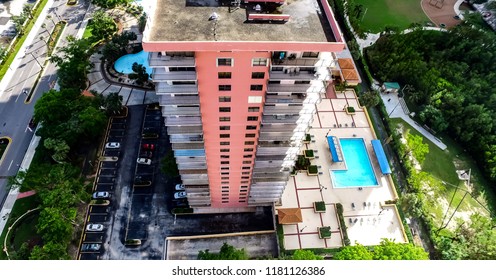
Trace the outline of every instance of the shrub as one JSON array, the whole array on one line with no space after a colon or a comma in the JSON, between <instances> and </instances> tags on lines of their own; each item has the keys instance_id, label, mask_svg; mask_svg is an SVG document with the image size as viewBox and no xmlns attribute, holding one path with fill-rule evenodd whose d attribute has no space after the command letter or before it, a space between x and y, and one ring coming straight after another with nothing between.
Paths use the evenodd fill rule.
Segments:
<instances>
[{"instance_id":1,"label":"shrub","mask_svg":"<svg viewBox=\"0 0 496 280\"><path fill-rule=\"evenodd\" d=\"M331 237L331 230L330 226L325 226L327 227L319 227L318 229L319 233L319 237L322 239L327 239Z\"/></svg>"},{"instance_id":2,"label":"shrub","mask_svg":"<svg viewBox=\"0 0 496 280\"><path fill-rule=\"evenodd\" d=\"M171 213L175 215L178 214L190 214L194 213L194 210L191 208L173 208L171 212L173 212Z\"/></svg>"},{"instance_id":3,"label":"shrub","mask_svg":"<svg viewBox=\"0 0 496 280\"><path fill-rule=\"evenodd\" d=\"M316 201L318 202L314 202L314 208L315 212L325 212L326 210L326 206L324 201Z\"/></svg>"},{"instance_id":4,"label":"shrub","mask_svg":"<svg viewBox=\"0 0 496 280\"><path fill-rule=\"evenodd\" d=\"M304 157L304 155L298 155L297 161L296 161L295 165L295 169L298 170L307 170L308 166L310 166L310 160Z\"/></svg>"},{"instance_id":5,"label":"shrub","mask_svg":"<svg viewBox=\"0 0 496 280\"><path fill-rule=\"evenodd\" d=\"M349 105L346 109L347 112L350 113L355 113L355 111L354 107L350 106Z\"/></svg>"},{"instance_id":6,"label":"shrub","mask_svg":"<svg viewBox=\"0 0 496 280\"><path fill-rule=\"evenodd\" d=\"M315 165L310 165L307 170L308 174L312 174L312 175L316 174L314 175L318 174L318 167Z\"/></svg>"},{"instance_id":7,"label":"shrub","mask_svg":"<svg viewBox=\"0 0 496 280\"><path fill-rule=\"evenodd\" d=\"M304 153L305 157L308 158L314 158L314 151L312 150L305 150Z\"/></svg>"},{"instance_id":8,"label":"shrub","mask_svg":"<svg viewBox=\"0 0 496 280\"><path fill-rule=\"evenodd\" d=\"M337 203L336 206L336 210L337 212L340 225L343 235L343 241L345 245L345 246L349 246L351 243L348 236L347 232L347 228L345 222L343 214L343 207L341 203Z\"/></svg>"}]
</instances>

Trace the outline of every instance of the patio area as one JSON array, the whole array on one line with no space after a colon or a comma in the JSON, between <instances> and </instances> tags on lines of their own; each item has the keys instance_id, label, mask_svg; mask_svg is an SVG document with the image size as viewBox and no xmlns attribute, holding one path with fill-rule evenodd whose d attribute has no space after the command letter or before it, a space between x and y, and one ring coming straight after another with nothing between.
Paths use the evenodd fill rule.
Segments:
<instances>
[{"instance_id":1,"label":"patio area","mask_svg":"<svg viewBox=\"0 0 496 280\"><path fill-rule=\"evenodd\" d=\"M310 176L304 171L299 172L289 180L281 200L281 205L275 209L297 208L301 209L302 221L297 223L283 225L284 237L284 248L288 250L310 248L338 248L344 245L342 227L339 223L336 207L337 202L343 205L343 216L351 244L357 242L363 245L378 245L383 237L393 239L397 242L408 242L398 213L395 205L386 205L386 201L395 200L397 196L390 175L383 175L370 141L376 138L367 115L363 108L359 107L356 95L353 90L347 90L343 93L336 92L337 99L327 99L324 94L321 103L317 105L317 112L309 132L312 142L303 145L302 150L308 149L314 151L316 157L310 160L312 165L318 166L318 176ZM330 170L346 168L345 162L333 162L327 139L328 134L339 138L363 138L378 186L374 187L363 187L335 188L332 183ZM319 237L318 228L330 226L331 237L324 239ZM326 211L318 214L314 209L313 204L318 201L325 201ZM355 108L354 114L348 114L344 109L350 106Z\"/></svg>"}]
</instances>

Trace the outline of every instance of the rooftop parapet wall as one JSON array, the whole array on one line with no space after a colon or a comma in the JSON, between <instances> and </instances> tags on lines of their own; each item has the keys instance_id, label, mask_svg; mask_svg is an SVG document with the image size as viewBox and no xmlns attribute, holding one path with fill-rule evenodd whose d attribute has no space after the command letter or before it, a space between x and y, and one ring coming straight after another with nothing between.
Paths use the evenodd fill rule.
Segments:
<instances>
[{"instance_id":1,"label":"rooftop parapet wall","mask_svg":"<svg viewBox=\"0 0 496 280\"><path fill-rule=\"evenodd\" d=\"M149 16L143 39L145 50L149 51L164 50L160 47L152 47L157 44L161 45L172 44L170 50L179 50L179 46L183 47L191 43L199 44L201 47L190 46L187 50L218 50L226 47L233 47L239 50L246 50L243 46L245 42L249 43L247 50L264 50L263 46L269 42L273 44L281 43L287 49L288 43L295 44L295 50L339 51L345 48L341 33L329 5L326 0L294 0L281 6L281 13L290 17L288 21L260 22L248 21L248 15L252 14L255 3L241 4L245 7L235 10L227 6L196 6L186 5L188 1L210 2L195 0L156 0L155 11ZM298 47L298 44L305 45L314 45L316 49ZM210 16L215 12L218 17L218 20L209 20ZM278 45L275 49L282 49ZM219 48L219 42L223 47ZM265 50L273 50L271 47Z\"/></svg>"}]
</instances>

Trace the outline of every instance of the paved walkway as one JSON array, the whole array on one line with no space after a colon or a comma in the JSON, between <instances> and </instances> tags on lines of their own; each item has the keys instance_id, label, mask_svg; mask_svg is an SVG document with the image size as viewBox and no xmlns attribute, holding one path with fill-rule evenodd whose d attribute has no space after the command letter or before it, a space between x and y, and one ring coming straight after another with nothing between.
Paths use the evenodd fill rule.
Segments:
<instances>
[{"instance_id":1,"label":"paved walkway","mask_svg":"<svg viewBox=\"0 0 496 280\"><path fill-rule=\"evenodd\" d=\"M445 150L447 147L443 142L432 134L419 124L412 119L409 115L409 111L401 97L400 99L397 94L391 94L379 93L383 101L387 111L390 118L400 118L404 120L404 121L408 123L425 137L442 150Z\"/></svg>"}]
</instances>

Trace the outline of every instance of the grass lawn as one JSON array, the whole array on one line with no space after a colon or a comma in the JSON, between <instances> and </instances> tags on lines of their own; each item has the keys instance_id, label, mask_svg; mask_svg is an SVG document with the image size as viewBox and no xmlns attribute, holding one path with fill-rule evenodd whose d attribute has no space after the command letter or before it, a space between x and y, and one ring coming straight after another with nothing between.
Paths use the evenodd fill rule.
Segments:
<instances>
[{"instance_id":1,"label":"grass lawn","mask_svg":"<svg viewBox=\"0 0 496 280\"><path fill-rule=\"evenodd\" d=\"M0 236L0 240L1 248L3 248L4 240L9 226L11 226L14 221L28 210L36 208L38 205L38 196L34 195L26 198L18 199L14 205L12 210L8 221L3 231ZM18 224L19 228L16 234L15 242L19 244L19 246L25 241L36 236L36 230L32 223L37 219L37 214L35 220L29 218L25 220L29 225ZM8 259L3 251L3 250L0 250L0 260ZM22 237L27 238L22 241Z\"/></svg>"},{"instance_id":2,"label":"grass lawn","mask_svg":"<svg viewBox=\"0 0 496 280\"><path fill-rule=\"evenodd\" d=\"M457 178L456 170L471 168L471 181L474 185L475 192L472 190L472 194L477 197L478 201L486 205L491 203L485 203L494 201L494 196L490 189L489 184L484 180L480 171L468 154L463 151L455 142L445 136L442 140L448 147L445 151L441 150L425 137L423 142L429 144L429 151L421 167L423 171L433 175L434 183L438 184L442 181L449 183L445 185L441 184L445 188L437 190L433 189L436 193L432 198L430 206L433 215L442 219L443 212L437 205L436 197L442 197L449 202L456 189L448 184L451 184L466 189L464 183ZM458 210L465 211L478 209L482 214L487 213L479 204L475 199L468 195ZM399 118L390 119L392 126L402 125L405 135L407 130L410 134L422 136L421 134L408 124ZM458 190L453 200L449 216L461 200L465 192ZM477 192L483 193L482 197L476 195Z\"/></svg>"},{"instance_id":3,"label":"grass lawn","mask_svg":"<svg viewBox=\"0 0 496 280\"><path fill-rule=\"evenodd\" d=\"M84 31L83 36L82 38L85 39L87 39L91 37L92 33L92 28L87 25Z\"/></svg>"},{"instance_id":4,"label":"grass lawn","mask_svg":"<svg viewBox=\"0 0 496 280\"><path fill-rule=\"evenodd\" d=\"M423 11L420 4L420 0L355 0L355 3L363 5L365 11L367 10L362 20L361 25L364 30L368 30L373 33L378 33L384 30L384 26L397 26L401 29L406 29L412 23L423 23L430 21Z\"/></svg>"}]
</instances>

